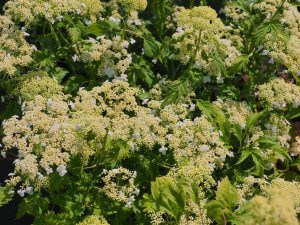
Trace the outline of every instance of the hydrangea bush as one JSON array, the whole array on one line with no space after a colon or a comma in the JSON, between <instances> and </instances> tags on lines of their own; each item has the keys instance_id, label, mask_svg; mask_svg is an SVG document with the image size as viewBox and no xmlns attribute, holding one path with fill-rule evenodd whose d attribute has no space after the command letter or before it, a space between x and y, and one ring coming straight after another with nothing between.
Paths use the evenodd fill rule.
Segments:
<instances>
[{"instance_id":1,"label":"hydrangea bush","mask_svg":"<svg viewBox=\"0 0 300 225\"><path fill-rule=\"evenodd\" d=\"M294 0L234 0L223 2L222 9L217 11L210 5L210 1L154 0L10 0L5 5L0 20L0 86L6 92L0 99L5 108L0 114L1 158L13 161L13 170L0 185L0 206L15 200L16 195L22 199L16 218L31 214L34 225L96 225L141 224L164 225L256 224L266 225L299 224L300 212L300 134L299 129L300 105L300 13Z\"/></svg>"}]
</instances>

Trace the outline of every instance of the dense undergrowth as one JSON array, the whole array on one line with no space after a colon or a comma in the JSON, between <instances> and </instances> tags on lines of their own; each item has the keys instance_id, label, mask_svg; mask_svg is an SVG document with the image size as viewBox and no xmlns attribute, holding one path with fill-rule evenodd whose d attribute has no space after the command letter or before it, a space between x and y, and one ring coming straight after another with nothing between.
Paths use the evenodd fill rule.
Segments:
<instances>
[{"instance_id":1,"label":"dense undergrowth","mask_svg":"<svg viewBox=\"0 0 300 225\"><path fill-rule=\"evenodd\" d=\"M6 105L1 115L1 157L14 158L14 170L0 187L0 205L7 204L15 194L23 197L16 218L29 214L34 217L33 225L71 225L166 224L194 225L225 224L298 225L300 209L300 121L300 16L296 1L278 0L235 0L224 2L218 13L209 6L210 1L134 0L10 0L5 5L0 20L0 86L6 93L0 100Z\"/></svg>"}]
</instances>

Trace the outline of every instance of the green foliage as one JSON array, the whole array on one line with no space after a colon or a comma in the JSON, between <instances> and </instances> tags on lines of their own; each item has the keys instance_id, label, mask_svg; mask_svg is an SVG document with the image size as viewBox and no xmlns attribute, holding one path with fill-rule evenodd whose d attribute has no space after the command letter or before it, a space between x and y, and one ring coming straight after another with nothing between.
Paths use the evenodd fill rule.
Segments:
<instances>
[{"instance_id":1,"label":"green foliage","mask_svg":"<svg viewBox=\"0 0 300 225\"><path fill-rule=\"evenodd\" d=\"M191 182L183 180L175 180L174 178L166 177L159 177L153 182L151 182L151 195L147 194L143 196L144 200L143 204L146 211L162 211L166 213L178 222L183 214L184 214L186 209L187 201L190 197L196 204L199 204L199 191L196 185Z\"/></svg>"},{"instance_id":2,"label":"green foliage","mask_svg":"<svg viewBox=\"0 0 300 225\"><path fill-rule=\"evenodd\" d=\"M7 204L12 200L13 194L10 193L10 189L6 187L0 187L0 206L6 205Z\"/></svg>"},{"instance_id":3,"label":"green foliage","mask_svg":"<svg viewBox=\"0 0 300 225\"><path fill-rule=\"evenodd\" d=\"M218 188L216 192L216 200L213 200L207 203L207 205L208 215L220 224L224 223L225 222L226 224L226 220L228 220L232 219L234 211L238 203L239 198L238 193L235 187L232 185L227 177L225 177L218 186Z\"/></svg>"},{"instance_id":4,"label":"green foliage","mask_svg":"<svg viewBox=\"0 0 300 225\"><path fill-rule=\"evenodd\" d=\"M40 128L29 123L14 125L8 130L4 122L0 129L1 142L0 147L1 154L18 160L14 162L17 170L28 169L22 150L14 146L22 146L35 157L35 151L41 153L52 143L39 143L43 136L52 137L49 130L58 126L64 126L68 117L72 120L72 126L59 132L63 134L76 130L75 135L59 144L53 137L53 143L57 143L52 152L68 153L65 147L74 140L83 140L76 156L71 154L66 167L67 173L61 177L55 161L50 170L38 169L41 174L35 174L33 178L24 173L16 179L16 185L7 184L0 187L0 207L13 200L12 185L16 193L29 185L34 186L42 175L49 177L47 185L34 187L34 193L25 193L16 216L20 218L28 214L34 217L33 225L63 225L76 224L91 215L106 219L110 225L136 224L149 225L152 212L161 213L162 224L174 225L193 224L239 224L249 215L246 210L251 198L263 194L255 181L245 196L240 196L244 183L249 177L264 182L270 182L278 177L300 182L299 135L300 102L294 92L290 103L270 101L272 106L265 105L259 95L258 86L283 77L285 84L299 87L299 20L299 12L293 7L300 4L285 0L275 2L262 0L247 1L243 0L218 1L194 0L116 0L101 0L101 9L97 10L97 0L69 0L67 9L53 1L48 11L48 5L36 0L20 1L9 0L7 4L13 3L0 18L0 88L5 90L5 98L1 99L0 123L12 117L18 122L24 116L28 106L32 121L41 120ZM68 94L62 105L52 105L55 98L47 99L40 105L46 105L36 117L31 103L26 102L17 91L16 81L32 71L41 71L57 81L63 92L56 98L61 99L64 94ZM124 101L120 106L125 108L123 117L110 111L119 106L114 100L105 100L110 89L87 99L88 113L73 103L80 88L89 91L111 80L121 80L136 88L139 93L127 98L135 90L131 89L117 101ZM123 190L113 194L122 196L129 195L128 202L116 200L104 191L104 177L111 171L117 171L124 167L133 173L135 190L127 193ZM105 126L105 120L119 119L125 136L118 138L110 135L110 125ZM217 105L216 100L220 103L230 101L244 104L248 111L239 108L231 111ZM109 189L125 187L126 177L116 173L112 180L117 183ZM57 124L51 124L61 113L51 114L51 107L58 111L68 109L65 117ZM142 122L126 127L122 122L133 116L141 116ZM211 178L210 185L198 185L204 181L182 178L184 177ZM24 49L31 62L25 63L16 52ZM207 126L190 129L203 117L208 120ZM97 111L101 97L109 107ZM154 121L160 125L148 126L142 135L141 126ZM93 122L92 116L101 114L104 123L97 121ZM133 8L147 3L145 11L137 11ZM218 15L214 22L214 11L204 6L213 6ZM205 169L197 165L199 159L206 163ZM136 145L147 136L147 140L136 150ZM124 92L123 87L114 97L119 98ZM43 117L52 114L51 120L43 121ZM76 122L79 117L86 119L82 124ZM39 88L39 75L33 83ZM23 186L18 180L31 180ZM7 68L16 70L11 74L5 72ZM18 140L7 147L9 141L14 138ZM214 134L214 138L203 138L207 134ZM90 156L82 157L87 151L92 151ZM138 104L137 110L131 108L131 104ZM99 133L101 125L104 132L103 137ZM153 121L142 120L148 115ZM19 160L25 160L25 164L18 165ZM24 41L28 48L19 46ZM6 24L5 19L11 20L12 24ZM79 102L86 100L84 93ZM27 7L34 3L40 7ZM271 96L276 89L266 93ZM45 13L38 12L39 8L44 9ZM31 14L34 19L28 23ZM223 149L218 152L219 143ZM40 155L33 160L40 161ZM153 145L145 144L154 140ZM207 215L213 222L205 219ZM228 12L226 6L232 6ZM174 114L167 112L174 109Z\"/></svg>"}]
</instances>

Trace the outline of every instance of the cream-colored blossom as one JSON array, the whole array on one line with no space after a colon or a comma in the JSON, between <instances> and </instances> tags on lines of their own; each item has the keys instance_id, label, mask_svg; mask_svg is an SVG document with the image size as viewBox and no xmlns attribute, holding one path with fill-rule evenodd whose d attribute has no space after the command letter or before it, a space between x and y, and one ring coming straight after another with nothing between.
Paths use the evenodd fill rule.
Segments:
<instances>
[{"instance_id":1,"label":"cream-colored blossom","mask_svg":"<svg viewBox=\"0 0 300 225\"><path fill-rule=\"evenodd\" d=\"M146 9L147 5L147 0L117 0L119 3L127 7L132 10L142 11Z\"/></svg>"},{"instance_id":2,"label":"cream-colored blossom","mask_svg":"<svg viewBox=\"0 0 300 225\"><path fill-rule=\"evenodd\" d=\"M285 110L291 108L298 108L300 105L300 87L294 84L285 82L284 79L279 78L275 79L274 79L267 83L258 86L258 96L260 100L262 103L270 108L280 110Z\"/></svg>"},{"instance_id":3,"label":"cream-colored blossom","mask_svg":"<svg viewBox=\"0 0 300 225\"><path fill-rule=\"evenodd\" d=\"M0 74L3 73L7 76L12 77L18 70L18 68L28 66L32 60L31 55L33 51L31 47L27 42L24 37L24 33L18 29L8 16L0 16Z\"/></svg>"},{"instance_id":4,"label":"cream-colored blossom","mask_svg":"<svg viewBox=\"0 0 300 225\"><path fill-rule=\"evenodd\" d=\"M30 72L26 74L24 74L16 78L12 83L13 87L11 87L12 91L10 92L15 96L20 96L23 100L27 101L34 100L35 96L40 95L46 98L52 98L57 96L62 95L62 86L59 85L57 81L51 78L46 72L42 71L33 71L35 72Z\"/></svg>"},{"instance_id":5,"label":"cream-colored blossom","mask_svg":"<svg viewBox=\"0 0 300 225\"><path fill-rule=\"evenodd\" d=\"M218 58L223 60L226 66L230 66L239 54L240 55L239 51L232 45L230 40L223 38L226 29L220 18L217 17L217 13L211 8L207 6L200 6L189 9L180 8L174 13L175 21L177 24L177 29L173 36L175 43L174 47L178 50L178 54L176 54L176 58L180 60L184 64L189 64L193 63L194 68L202 69L211 75L216 76L221 76L221 70L215 57L218 55Z\"/></svg>"},{"instance_id":6,"label":"cream-colored blossom","mask_svg":"<svg viewBox=\"0 0 300 225\"><path fill-rule=\"evenodd\" d=\"M80 223L75 224L77 225L109 225L109 223L102 217L100 217L100 218L94 215L90 216L88 216Z\"/></svg>"},{"instance_id":7,"label":"cream-colored blossom","mask_svg":"<svg viewBox=\"0 0 300 225\"><path fill-rule=\"evenodd\" d=\"M96 39L91 38L87 40L82 41L79 45L79 53L78 60L79 60L85 63L90 63L97 64L98 75L110 78L115 78L120 79L125 73L128 68L132 62L132 58L130 54L129 54L127 50L129 43L128 41L124 40L119 36L116 36L111 39L107 39L105 36L101 36Z\"/></svg>"},{"instance_id":8,"label":"cream-colored blossom","mask_svg":"<svg viewBox=\"0 0 300 225\"><path fill-rule=\"evenodd\" d=\"M118 168L114 169L108 171L102 179L104 183L103 192L110 198L118 202L129 203L127 202L131 203L135 200L134 199L135 194L134 193L137 187L136 187L134 183L136 176L136 172L134 172L130 171L125 168L121 167Z\"/></svg>"},{"instance_id":9,"label":"cream-colored blossom","mask_svg":"<svg viewBox=\"0 0 300 225\"><path fill-rule=\"evenodd\" d=\"M87 17L94 20L101 15L99 14L103 9L101 2L97 0L48 0L44 1L34 0L11 0L6 3L4 7L5 15L9 15L15 20L25 23L26 26L29 26L33 23L38 21L38 18L42 17L52 22L52 23L56 21L59 16L63 16L69 14L79 15Z\"/></svg>"}]
</instances>

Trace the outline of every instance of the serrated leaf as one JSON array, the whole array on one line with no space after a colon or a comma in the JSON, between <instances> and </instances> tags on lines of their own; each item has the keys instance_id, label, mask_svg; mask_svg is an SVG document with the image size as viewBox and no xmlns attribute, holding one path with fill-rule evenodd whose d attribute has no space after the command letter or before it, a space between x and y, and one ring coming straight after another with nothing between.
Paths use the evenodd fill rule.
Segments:
<instances>
[{"instance_id":1,"label":"serrated leaf","mask_svg":"<svg viewBox=\"0 0 300 225\"><path fill-rule=\"evenodd\" d=\"M245 150L243 151L242 152L242 153L239 159L236 163L235 165L238 165L244 162L250 155L251 154L249 150Z\"/></svg>"},{"instance_id":2,"label":"serrated leaf","mask_svg":"<svg viewBox=\"0 0 300 225\"><path fill-rule=\"evenodd\" d=\"M209 201L206 205L207 213L209 217L213 219L220 224L222 224L224 215L224 210L226 210L221 202L216 200L211 200L213 201Z\"/></svg>"},{"instance_id":3,"label":"serrated leaf","mask_svg":"<svg viewBox=\"0 0 300 225\"><path fill-rule=\"evenodd\" d=\"M59 83L61 83L63 79L69 72L60 67L56 67L54 71L54 72L51 73L51 76Z\"/></svg>"},{"instance_id":4,"label":"serrated leaf","mask_svg":"<svg viewBox=\"0 0 300 225\"><path fill-rule=\"evenodd\" d=\"M230 182L228 178L227 177L223 179L219 185L216 194L216 200L218 200L220 202L225 206L232 209L235 208L238 203L239 198L238 193L236 189Z\"/></svg>"},{"instance_id":5,"label":"serrated leaf","mask_svg":"<svg viewBox=\"0 0 300 225\"><path fill-rule=\"evenodd\" d=\"M68 31L68 35L74 44L75 43L76 43L81 40L81 31L80 29L76 27L71 27L73 28L69 28Z\"/></svg>"},{"instance_id":6,"label":"serrated leaf","mask_svg":"<svg viewBox=\"0 0 300 225\"><path fill-rule=\"evenodd\" d=\"M12 194L9 193L10 189L6 187L0 187L0 207L8 203L12 200Z\"/></svg>"},{"instance_id":7,"label":"serrated leaf","mask_svg":"<svg viewBox=\"0 0 300 225\"><path fill-rule=\"evenodd\" d=\"M144 42L144 52L146 56L151 57L158 58L159 56L160 51L161 43L155 40L153 37L149 36L146 36L143 38Z\"/></svg>"}]
</instances>

